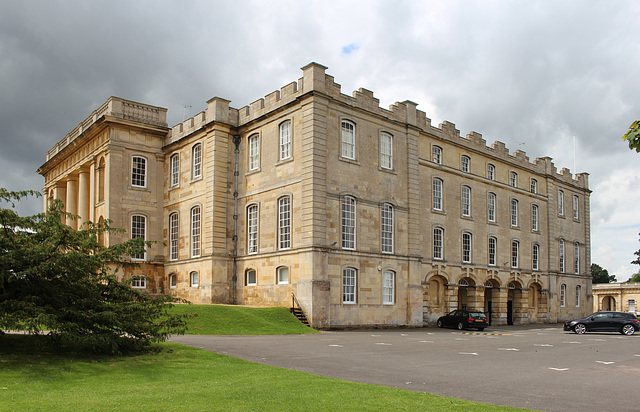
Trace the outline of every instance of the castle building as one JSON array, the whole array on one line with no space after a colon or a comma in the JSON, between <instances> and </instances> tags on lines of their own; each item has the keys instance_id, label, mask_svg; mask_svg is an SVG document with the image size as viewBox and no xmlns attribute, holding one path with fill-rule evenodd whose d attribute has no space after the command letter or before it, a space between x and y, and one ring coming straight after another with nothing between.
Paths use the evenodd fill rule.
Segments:
<instances>
[{"instance_id":1,"label":"castle building","mask_svg":"<svg viewBox=\"0 0 640 412\"><path fill-rule=\"evenodd\" d=\"M134 258L141 266L117 275L132 280L132 287L184 298L194 303L230 303L271 306L291 306L294 298L315 328L359 326L433 324L438 317L460 307L486 311L494 324L551 323L586 314L592 307L588 174L558 171L548 156L531 162L523 151L510 152L501 141L488 146L480 134L472 132L465 137L448 121L435 128L414 102L404 100L384 110L370 90L361 89L347 96L322 65L312 63L302 68L303 77L240 109L230 107L229 101L215 96L201 113L169 129L166 122L166 109L112 97L46 153L46 162L37 171L45 177L45 209L53 199L63 200L66 210L80 218L66 222L79 230L86 221L112 220L112 226L126 228L126 233L111 233L104 241L106 245L136 236L159 242Z\"/></svg>"}]
</instances>

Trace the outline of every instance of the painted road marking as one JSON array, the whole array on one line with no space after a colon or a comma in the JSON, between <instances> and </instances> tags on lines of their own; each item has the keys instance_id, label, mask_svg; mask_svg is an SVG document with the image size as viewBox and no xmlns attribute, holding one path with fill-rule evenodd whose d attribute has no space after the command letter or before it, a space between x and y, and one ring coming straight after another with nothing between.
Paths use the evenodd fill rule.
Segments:
<instances>
[{"instance_id":1,"label":"painted road marking","mask_svg":"<svg viewBox=\"0 0 640 412\"><path fill-rule=\"evenodd\" d=\"M327 346L331 347L344 347L341 345L333 344L331 344Z\"/></svg>"},{"instance_id":2,"label":"painted road marking","mask_svg":"<svg viewBox=\"0 0 640 412\"><path fill-rule=\"evenodd\" d=\"M574 341L570 341L568 342L564 342L562 343L575 344L580 344L583 342Z\"/></svg>"},{"instance_id":3,"label":"painted road marking","mask_svg":"<svg viewBox=\"0 0 640 412\"><path fill-rule=\"evenodd\" d=\"M378 334L374 334L370 336L374 337L379 337L382 335Z\"/></svg>"},{"instance_id":4,"label":"painted road marking","mask_svg":"<svg viewBox=\"0 0 640 412\"><path fill-rule=\"evenodd\" d=\"M387 346L393 345L389 343L385 343L381 342L379 343L374 343L377 345L389 345Z\"/></svg>"},{"instance_id":5,"label":"painted road marking","mask_svg":"<svg viewBox=\"0 0 640 412\"><path fill-rule=\"evenodd\" d=\"M543 347L553 347L553 345L549 344L534 344L534 346Z\"/></svg>"},{"instance_id":6,"label":"painted road marking","mask_svg":"<svg viewBox=\"0 0 640 412\"><path fill-rule=\"evenodd\" d=\"M596 363L600 363L606 365L614 364L616 362L608 361L610 362L604 361L596 361Z\"/></svg>"},{"instance_id":7,"label":"painted road marking","mask_svg":"<svg viewBox=\"0 0 640 412\"><path fill-rule=\"evenodd\" d=\"M555 368L549 367L548 369L556 371L566 371L570 369L568 368Z\"/></svg>"},{"instance_id":8,"label":"painted road marking","mask_svg":"<svg viewBox=\"0 0 640 412\"><path fill-rule=\"evenodd\" d=\"M455 340L466 341L470 339L462 338L456 338Z\"/></svg>"},{"instance_id":9,"label":"painted road marking","mask_svg":"<svg viewBox=\"0 0 640 412\"><path fill-rule=\"evenodd\" d=\"M498 350L511 351L519 351L519 349L515 348L498 348Z\"/></svg>"},{"instance_id":10,"label":"painted road marking","mask_svg":"<svg viewBox=\"0 0 640 412\"><path fill-rule=\"evenodd\" d=\"M512 335L507 333L487 332L460 332L461 334L468 335L474 335L493 336L510 336Z\"/></svg>"},{"instance_id":11,"label":"painted road marking","mask_svg":"<svg viewBox=\"0 0 640 412\"><path fill-rule=\"evenodd\" d=\"M478 356L478 353L475 353L459 352L460 355L471 355Z\"/></svg>"},{"instance_id":12,"label":"painted road marking","mask_svg":"<svg viewBox=\"0 0 640 412\"><path fill-rule=\"evenodd\" d=\"M587 340L594 341L604 342L607 340L605 339L589 339Z\"/></svg>"},{"instance_id":13,"label":"painted road marking","mask_svg":"<svg viewBox=\"0 0 640 412\"><path fill-rule=\"evenodd\" d=\"M418 342L420 343L434 343L434 341L421 340L421 341Z\"/></svg>"},{"instance_id":14,"label":"painted road marking","mask_svg":"<svg viewBox=\"0 0 640 412\"><path fill-rule=\"evenodd\" d=\"M408 334L406 334L402 333L402 334L399 335L401 336L408 336Z\"/></svg>"}]
</instances>

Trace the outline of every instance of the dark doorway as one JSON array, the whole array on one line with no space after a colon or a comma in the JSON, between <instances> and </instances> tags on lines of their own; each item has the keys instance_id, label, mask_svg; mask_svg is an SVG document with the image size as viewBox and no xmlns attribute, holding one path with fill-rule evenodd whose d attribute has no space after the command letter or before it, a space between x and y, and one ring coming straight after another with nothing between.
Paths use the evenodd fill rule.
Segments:
<instances>
[{"instance_id":1,"label":"dark doorway","mask_svg":"<svg viewBox=\"0 0 640 412\"><path fill-rule=\"evenodd\" d=\"M508 300L507 305L507 324L509 325L513 325L513 302L512 300Z\"/></svg>"},{"instance_id":2,"label":"dark doorway","mask_svg":"<svg viewBox=\"0 0 640 412\"><path fill-rule=\"evenodd\" d=\"M490 300L488 300L486 306L486 314L488 318L489 324L490 326L492 322L492 301Z\"/></svg>"}]
</instances>

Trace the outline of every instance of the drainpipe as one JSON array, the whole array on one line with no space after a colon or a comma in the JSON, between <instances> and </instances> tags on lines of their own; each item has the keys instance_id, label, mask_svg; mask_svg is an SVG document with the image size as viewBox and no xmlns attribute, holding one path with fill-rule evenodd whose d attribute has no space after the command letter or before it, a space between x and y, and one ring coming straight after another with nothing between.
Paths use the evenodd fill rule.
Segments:
<instances>
[{"instance_id":1,"label":"drainpipe","mask_svg":"<svg viewBox=\"0 0 640 412\"><path fill-rule=\"evenodd\" d=\"M233 196L234 198L234 212L233 219L234 223L233 246L233 274L232 278L233 284L233 298L232 303L237 305L237 262L238 240L237 232L238 210L238 190L239 162L239 153L240 135L233 135L233 142L235 146L235 151L234 190Z\"/></svg>"}]
</instances>

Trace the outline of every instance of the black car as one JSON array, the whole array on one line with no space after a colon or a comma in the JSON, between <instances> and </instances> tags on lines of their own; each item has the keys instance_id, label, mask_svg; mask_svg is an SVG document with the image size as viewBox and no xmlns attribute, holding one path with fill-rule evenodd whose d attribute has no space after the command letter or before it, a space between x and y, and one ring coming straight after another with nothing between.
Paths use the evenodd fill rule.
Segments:
<instances>
[{"instance_id":1,"label":"black car","mask_svg":"<svg viewBox=\"0 0 640 412\"><path fill-rule=\"evenodd\" d=\"M564 322L564 331L572 331L578 334L583 334L588 331L618 332L625 335L632 335L640 329L640 322L634 314L621 312L605 311L601 311L592 314L585 318Z\"/></svg>"},{"instance_id":2,"label":"black car","mask_svg":"<svg viewBox=\"0 0 640 412\"><path fill-rule=\"evenodd\" d=\"M454 327L460 330L470 328L476 328L481 331L488 326L488 320L485 314L479 311L461 310L454 310L448 314L439 318L437 321L437 326L441 328L444 327Z\"/></svg>"}]
</instances>

